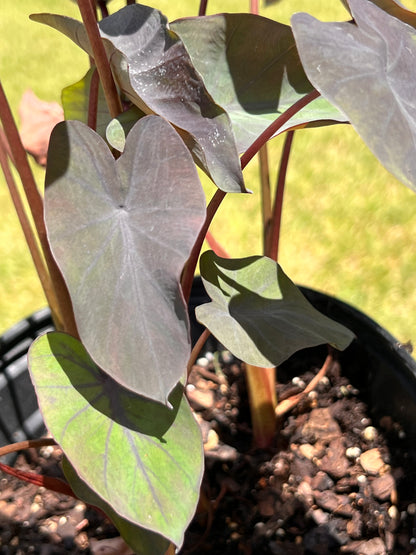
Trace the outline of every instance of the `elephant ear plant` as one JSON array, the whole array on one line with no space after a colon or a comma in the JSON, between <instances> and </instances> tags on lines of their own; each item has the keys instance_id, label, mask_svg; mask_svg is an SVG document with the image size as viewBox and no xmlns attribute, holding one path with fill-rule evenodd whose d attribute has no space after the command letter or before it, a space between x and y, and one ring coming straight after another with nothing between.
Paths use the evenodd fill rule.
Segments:
<instances>
[{"instance_id":1,"label":"elephant ear plant","mask_svg":"<svg viewBox=\"0 0 416 555\"><path fill-rule=\"evenodd\" d=\"M354 22L321 23L305 14L294 15L292 28L253 14L225 14L184 19L169 23L158 10L138 4L129 5L98 22L90 0L78 0L82 22L59 15L39 14L32 18L64 33L89 54L93 67L79 82L65 89L62 96L66 120L55 127L50 140L44 200L37 191L2 89L0 93L2 164L51 307L57 330L39 337L29 350L29 368L46 426L64 454L63 468L73 494L105 511L135 553L153 555L179 548L196 507L203 470L202 438L184 393L188 372L209 332L246 364L256 446L270 445L277 431L274 368L299 349L325 342L343 350L354 337L348 330L320 314L310 305L276 262L282 194L279 188L267 226L271 230L264 255L230 260L210 251L198 256L212 219L226 194L247 193L242 170L271 137L286 131L288 135L279 180L282 187L294 128L350 121L389 170L414 188L414 59L415 51L414 15L390 1L349 0ZM208 328L192 350L187 305L197 261L211 302L197 308L197 318ZM21 176L37 231L31 233L9 169L6 147ZM207 205L198 176L198 165L219 188Z\"/></svg>"}]
</instances>

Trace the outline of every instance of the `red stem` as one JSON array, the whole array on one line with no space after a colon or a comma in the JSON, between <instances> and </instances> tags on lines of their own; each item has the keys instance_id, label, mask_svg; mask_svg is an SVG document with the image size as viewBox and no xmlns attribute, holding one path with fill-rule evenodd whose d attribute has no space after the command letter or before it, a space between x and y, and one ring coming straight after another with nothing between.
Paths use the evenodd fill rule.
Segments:
<instances>
[{"instance_id":1,"label":"red stem","mask_svg":"<svg viewBox=\"0 0 416 555\"><path fill-rule=\"evenodd\" d=\"M208 0L201 0L200 3L198 14L198 16L204 16L206 15L206 11L208 2Z\"/></svg>"},{"instance_id":2,"label":"red stem","mask_svg":"<svg viewBox=\"0 0 416 555\"><path fill-rule=\"evenodd\" d=\"M113 77L103 42L100 35L94 11L89 0L77 0L82 19L87 32L93 55L110 113L112 118L116 118L122 111L122 106Z\"/></svg>"},{"instance_id":3,"label":"red stem","mask_svg":"<svg viewBox=\"0 0 416 555\"><path fill-rule=\"evenodd\" d=\"M278 260L278 255L280 236L281 223L283 203L283 199L287 172L289 157L294 135L294 130L289 130L286 135L281 158L278 176L275 201L273 211L271 236L269 257L276 261Z\"/></svg>"},{"instance_id":4,"label":"red stem","mask_svg":"<svg viewBox=\"0 0 416 555\"><path fill-rule=\"evenodd\" d=\"M54 314L59 316L59 321L55 322L59 330L63 328L67 333L77 336L77 330L73 314L71 301L66 286L52 254L47 237L45 224L43 216L43 201L39 192L28 161L26 153L21 141L11 110L1 83L0 84L0 118L3 125L4 132L23 186L24 192L32 215L37 236L39 240L50 276L51 283L59 303L59 307L55 307Z\"/></svg>"},{"instance_id":5,"label":"red stem","mask_svg":"<svg viewBox=\"0 0 416 555\"><path fill-rule=\"evenodd\" d=\"M98 104L99 82L99 77L96 67L93 71L91 78L89 94L88 115L88 126L95 131L97 126L97 116Z\"/></svg>"},{"instance_id":6,"label":"red stem","mask_svg":"<svg viewBox=\"0 0 416 555\"><path fill-rule=\"evenodd\" d=\"M190 295L194 274L198 259L206 234L214 216L223 199L224 199L226 194L223 190L218 189L213 196L207 208L207 213L205 221L201 230L197 238L183 272L181 285L186 302L188 302Z\"/></svg>"},{"instance_id":7,"label":"red stem","mask_svg":"<svg viewBox=\"0 0 416 555\"><path fill-rule=\"evenodd\" d=\"M213 218L217 211L226 194L223 190L218 189L212 198L207 208L207 215L203 226L197 238L183 272L181 283L185 301L189 300L194 274L198 259L205 237ZM315 89L297 101L282 114L254 141L241 158L241 168L243 170L260 149L287 121L308 104L320 96L320 93Z\"/></svg>"},{"instance_id":8,"label":"red stem","mask_svg":"<svg viewBox=\"0 0 416 555\"><path fill-rule=\"evenodd\" d=\"M35 485L39 487L44 487L52 491L70 496L78 499L78 498L68 484L60 479L41 475L16 469L2 463L0 463L0 470L5 473L15 477L21 480Z\"/></svg>"},{"instance_id":9,"label":"red stem","mask_svg":"<svg viewBox=\"0 0 416 555\"><path fill-rule=\"evenodd\" d=\"M272 123L252 144L243 155L241 158L241 166L243 170L251 160L265 143L292 117L308 104L320 96L320 93L315 89L298 100L291 106Z\"/></svg>"}]
</instances>

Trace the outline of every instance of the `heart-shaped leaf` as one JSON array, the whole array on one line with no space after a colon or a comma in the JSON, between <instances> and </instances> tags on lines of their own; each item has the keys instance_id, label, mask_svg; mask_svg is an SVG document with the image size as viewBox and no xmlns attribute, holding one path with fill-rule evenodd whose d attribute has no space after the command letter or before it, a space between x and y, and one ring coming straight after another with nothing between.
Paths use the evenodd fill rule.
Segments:
<instances>
[{"instance_id":1,"label":"heart-shaped leaf","mask_svg":"<svg viewBox=\"0 0 416 555\"><path fill-rule=\"evenodd\" d=\"M164 402L172 389L184 375L190 352L189 326L187 311L180 287L180 275L205 217L205 197L191 156L175 130L164 120L156 116L148 116L137 122L127 137L124 153L115 161L105 141L81 122L64 122L57 126L52 134L46 175L45 218L52 250L69 288L79 333L84 345L95 362L121 384L144 396Z\"/></svg>"},{"instance_id":2,"label":"heart-shaped leaf","mask_svg":"<svg viewBox=\"0 0 416 555\"><path fill-rule=\"evenodd\" d=\"M407 186L416 190L416 105L414 92L416 88L416 33L414 29L379 8L367 0L350 0L349 4L356 24L321 22L306 14L295 14L292 18L293 28L301 59L309 78L319 91L345 114L365 142L385 167Z\"/></svg>"},{"instance_id":3,"label":"heart-shaped leaf","mask_svg":"<svg viewBox=\"0 0 416 555\"><path fill-rule=\"evenodd\" d=\"M179 546L183 540L183 533L193 515L198 498L203 466L203 451L200 431L183 393L183 388L179 383L169 398L172 409L139 396L123 388L96 366L80 342L65 333L52 332L42 336L33 343L29 352L29 365L32 378L46 425L81 479L97 495L93 503L103 500L103 509L108 507L123 519L164 536Z\"/></svg>"},{"instance_id":4,"label":"heart-shaped leaf","mask_svg":"<svg viewBox=\"0 0 416 555\"><path fill-rule=\"evenodd\" d=\"M62 90L62 103L66 120L77 120L87 124L88 122L88 111L91 81L94 69L90 69L82 80L67 87ZM134 106L118 116L117 120L112 120L111 116L109 112L101 84L99 84L98 93L96 131L101 137L106 138L107 127L111 121L119 121L127 133L138 120L145 115L143 111Z\"/></svg>"},{"instance_id":5,"label":"heart-shaped leaf","mask_svg":"<svg viewBox=\"0 0 416 555\"><path fill-rule=\"evenodd\" d=\"M205 85L212 96L227 112L231 119L238 146L239 152L245 151L264 130L282 113L313 89L302 67L297 51L292 31L290 27L263 17L251 14L221 14L205 17L181 19L171 24L171 28L180 36L186 47L198 72L202 75ZM325 99L319 97L298 113L279 129L279 133L291 128L312 122L327 123L331 120L345 121L345 116Z\"/></svg>"},{"instance_id":6,"label":"heart-shaped leaf","mask_svg":"<svg viewBox=\"0 0 416 555\"><path fill-rule=\"evenodd\" d=\"M125 7L100 22L100 30L114 74L123 93L137 106L146 113L156 113L167 119L178 128L197 162L221 189L228 192L245 192L239 158L230 121L226 112L216 104L207 91L201 78L193 66L190 58L182 42L173 31L168 28L167 20L158 10L138 4ZM64 33L92 56L84 25L71 18L49 14L37 14L30 17L35 20L49 25Z\"/></svg>"},{"instance_id":7,"label":"heart-shaped leaf","mask_svg":"<svg viewBox=\"0 0 416 555\"><path fill-rule=\"evenodd\" d=\"M129 546L134 551L135 555L165 555L169 546L169 541L154 532L147 530L132 523L122 518L106 503L84 482L78 476L74 468L64 456L62 463L62 467L66 478L70 484L73 491L78 497L90 505L101 508L117 528L124 540Z\"/></svg>"},{"instance_id":8,"label":"heart-shaped leaf","mask_svg":"<svg viewBox=\"0 0 416 555\"><path fill-rule=\"evenodd\" d=\"M256 256L240 259L224 259L217 256L210 250L202 255L200 264L201 274L206 290L212 301L196 308L197 319L208 328L215 337L238 358L251 365L262 367L277 366L298 350L324 343L328 343L341 350L347 347L354 337L348 329L318 312L305 298L299 290L284 273L278 264L269 258Z\"/></svg>"}]
</instances>

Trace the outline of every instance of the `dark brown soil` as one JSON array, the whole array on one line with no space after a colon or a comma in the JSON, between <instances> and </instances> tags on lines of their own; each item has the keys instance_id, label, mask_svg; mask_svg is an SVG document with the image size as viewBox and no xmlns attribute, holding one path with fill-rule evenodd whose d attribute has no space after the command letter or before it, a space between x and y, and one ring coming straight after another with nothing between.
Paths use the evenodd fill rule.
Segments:
<instances>
[{"instance_id":1,"label":"dark brown soil","mask_svg":"<svg viewBox=\"0 0 416 555\"><path fill-rule=\"evenodd\" d=\"M225 353L200 360L193 370L186 391L202 428L206 457L206 472L203 485L203 496L196 516L188 531L181 555L191 553L217 555L323 555L335 553L373 555L414 553L416 502L415 489L416 477L414 461L408 455L409 440L399 425L387 415L372 422L364 394L342 375L339 363L335 363L313 393L307 395L281 422L281 431L275 446L268 451L253 450L243 368ZM117 532L105 518L78 501L5 476L1 479L0 502L0 554L25 554L58 555L66 553L129 554L117 537ZM284 399L301 391L322 365L326 352L319 349L308 351L308 360L302 354L279 370L278 399ZM39 452L32 451L19 455L16 467L59 477L60 450L46 447Z\"/></svg>"},{"instance_id":2,"label":"dark brown soil","mask_svg":"<svg viewBox=\"0 0 416 555\"><path fill-rule=\"evenodd\" d=\"M207 500L189 529L182 553L261 555L323 555L335 553L364 555L409 554L414 552L416 500L415 491L416 474L414 462L408 456L408 439L399 425L386 415L373 423L363 394L342 375L340 364L336 361L312 394L307 395L283 420L276 447L268 452L253 450L244 377L240 365L232 360L217 373L218 364L206 360L194 368L188 388L188 395L201 421L205 444L206 470L203 487ZM326 352L316 348L301 353L280 369L278 395L281 400L298 393L313 377L325 359ZM204 541L198 540L205 531Z\"/></svg>"}]
</instances>

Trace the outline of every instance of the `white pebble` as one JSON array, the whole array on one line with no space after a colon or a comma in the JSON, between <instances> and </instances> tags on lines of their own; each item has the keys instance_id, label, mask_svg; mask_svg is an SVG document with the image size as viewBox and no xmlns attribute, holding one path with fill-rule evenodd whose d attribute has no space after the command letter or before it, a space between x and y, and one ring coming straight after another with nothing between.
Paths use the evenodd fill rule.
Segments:
<instances>
[{"instance_id":1,"label":"white pebble","mask_svg":"<svg viewBox=\"0 0 416 555\"><path fill-rule=\"evenodd\" d=\"M396 506L395 505L391 505L388 510L388 514L392 520L399 520L400 516L400 514Z\"/></svg>"},{"instance_id":2,"label":"white pebble","mask_svg":"<svg viewBox=\"0 0 416 555\"><path fill-rule=\"evenodd\" d=\"M205 356L206 357L201 357L197 359L196 364L199 366L204 367L208 367L209 363L209 361L207 357Z\"/></svg>"},{"instance_id":3,"label":"white pebble","mask_svg":"<svg viewBox=\"0 0 416 555\"><path fill-rule=\"evenodd\" d=\"M365 440L368 441L373 441L376 439L377 435L377 431L375 427L371 426L367 426L363 431L362 434Z\"/></svg>"},{"instance_id":4,"label":"white pebble","mask_svg":"<svg viewBox=\"0 0 416 555\"><path fill-rule=\"evenodd\" d=\"M350 447L346 449L345 454L347 458L354 460L358 458L361 454L362 451L361 450L358 446L353 446L355 447Z\"/></svg>"},{"instance_id":5,"label":"white pebble","mask_svg":"<svg viewBox=\"0 0 416 555\"><path fill-rule=\"evenodd\" d=\"M297 376L292 379L292 383L302 389L304 389L306 385L304 381L299 377L298 378Z\"/></svg>"}]
</instances>

